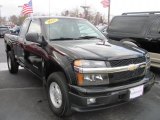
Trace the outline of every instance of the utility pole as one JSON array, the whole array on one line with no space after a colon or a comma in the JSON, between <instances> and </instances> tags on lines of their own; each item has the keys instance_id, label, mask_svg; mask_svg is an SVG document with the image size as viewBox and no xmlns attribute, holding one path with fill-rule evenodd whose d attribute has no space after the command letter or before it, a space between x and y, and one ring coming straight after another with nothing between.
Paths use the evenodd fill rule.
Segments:
<instances>
[{"instance_id":1,"label":"utility pole","mask_svg":"<svg viewBox=\"0 0 160 120\"><path fill-rule=\"evenodd\" d=\"M18 25L22 24L21 23L20 17L19 15L18 21ZM20 5L17 7L21 9L21 11L22 13L22 10L23 6L21 5ZM20 16L21 14L20 12Z\"/></svg>"},{"instance_id":2,"label":"utility pole","mask_svg":"<svg viewBox=\"0 0 160 120\"><path fill-rule=\"evenodd\" d=\"M22 9L24 7L21 5L19 5L18 8Z\"/></svg>"},{"instance_id":3,"label":"utility pole","mask_svg":"<svg viewBox=\"0 0 160 120\"><path fill-rule=\"evenodd\" d=\"M1 11L2 5L0 5L0 25L2 20L1 15Z\"/></svg>"},{"instance_id":4,"label":"utility pole","mask_svg":"<svg viewBox=\"0 0 160 120\"><path fill-rule=\"evenodd\" d=\"M110 10L111 0L109 0L108 13L108 26L110 22Z\"/></svg>"},{"instance_id":5,"label":"utility pole","mask_svg":"<svg viewBox=\"0 0 160 120\"><path fill-rule=\"evenodd\" d=\"M108 25L110 22L110 10L111 4L111 0L102 0L101 3L102 3L104 8L108 8Z\"/></svg>"},{"instance_id":6,"label":"utility pole","mask_svg":"<svg viewBox=\"0 0 160 120\"><path fill-rule=\"evenodd\" d=\"M87 6L87 2L88 1L84 0L84 5L83 6L79 6L84 9L84 18L87 19L88 13L88 9L91 7Z\"/></svg>"},{"instance_id":7,"label":"utility pole","mask_svg":"<svg viewBox=\"0 0 160 120\"><path fill-rule=\"evenodd\" d=\"M86 20L88 15L88 9L91 7L84 5L86 6L81 6L84 10L84 12L85 16L84 16Z\"/></svg>"}]
</instances>

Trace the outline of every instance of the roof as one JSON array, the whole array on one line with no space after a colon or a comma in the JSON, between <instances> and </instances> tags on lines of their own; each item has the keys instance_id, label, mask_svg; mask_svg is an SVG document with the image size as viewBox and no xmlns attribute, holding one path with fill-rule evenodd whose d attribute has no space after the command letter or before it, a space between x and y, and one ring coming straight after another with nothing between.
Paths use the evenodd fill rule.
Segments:
<instances>
[{"instance_id":1,"label":"roof","mask_svg":"<svg viewBox=\"0 0 160 120\"><path fill-rule=\"evenodd\" d=\"M0 28L9 28L6 26L0 26Z\"/></svg>"},{"instance_id":2,"label":"roof","mask_svg":"<svg viewBox=\"0 0 160 120\"><path fill-rule=\"evenodd\" d=\"M34 16L32 17L27 17L30 19L46 19L49 18L47 19L52 18L67 19L80 19L84 20L86 19L76 17L72 17L64 16Z\"/></svg>"},{"instance_id":3,"label":"roof","mask_svg":"<svg viewBox=\"0 0 160 120\"><path fill-rule=\"evenodd\" d=\"M146 12L132 12L124 13L121 15L158 15L159 14L160 16L160 11L150 11Z\"/></svg>"}]
</instances>

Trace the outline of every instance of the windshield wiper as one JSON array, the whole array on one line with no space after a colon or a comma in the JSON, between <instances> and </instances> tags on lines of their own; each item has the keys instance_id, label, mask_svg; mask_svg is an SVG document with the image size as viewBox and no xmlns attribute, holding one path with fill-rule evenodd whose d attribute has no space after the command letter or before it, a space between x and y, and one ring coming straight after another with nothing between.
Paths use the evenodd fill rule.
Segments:
<instances>
[{"instance_id":1,"label":"windshield wiper","mask_svg":"<svg viewBox=\"0 0 160 120\"><path fill-rule=\"evenodd\" d=\"M103 41L105 39L100 38L96 36L81 36L83 37L73 38L68 38L62 37L58 38L50 39L50 41L63 40L75 40L88 39L98 39Z\"/></svg>"},{"instance_id":2,"label":"windshield wiper","mask_svg":"<svg viewBox=\"0 0 160 120\"><path fill-rule=\"evenodd\" d=\"M50 41L63 40L74 40L76 38L69 38L62 37L58 38L50 39Z\"/></svg>"},{"instance_id":3,"label":"windshield wiper","mask_svg":"<svg viewBox=\"0 0 160 120\"><path fill-rule=\"evenodd\" d=\"M83 36L76 39L95 39L93 38L103 40L105 40L96 36Z\"/></svg>"}]
</instances>

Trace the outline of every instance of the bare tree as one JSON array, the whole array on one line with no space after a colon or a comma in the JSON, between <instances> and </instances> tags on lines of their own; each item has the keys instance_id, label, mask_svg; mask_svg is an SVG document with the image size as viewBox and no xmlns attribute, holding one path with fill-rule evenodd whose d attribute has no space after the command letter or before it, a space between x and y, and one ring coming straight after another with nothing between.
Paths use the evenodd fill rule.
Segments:
<instances>
[{"instance_id":1,"label":"bare tree","mask_svg":"<svg viewBox=\"0 0 160 120\"><path fill-rule=\"evenodd\" d=\"M0 24L2 24L2 25L6 23L7 19L6 21L6 17L1 17L0 20Z\"/></svg>"},{"instance_id":2,"label":"bare tree","mask_svg":"<svg viewBox=\"0 0 160 120\"><path fill-rule=\"evenodd\" d=\"M81 14L80 9L76 8L71 10L69 11L70 10L66 10L62 12L61 13L62 16L66 16L77 17L84 18L88 20L95 25L103 24L105 21L105 16L103 16L98 12L97 12L94 10L88 9L84 11L83 11Z\"/></svg>"},{"instance_id":3,"label":"bare tree","mask_svg":"<svg viewBox=\"0 0 160 120\"><path fill-rule=\"evenodd\" d=\"M13 15L9 17L9 21L17 25L18 23L18 17L15 15Z\"/></svg>"},{"instance_id":4,"label":"bare tree","mask_svg":"<svg viewBox=\"0 0 160 120\"><path fill-rule=\"evenodd\" d=\"M18 26L22 25L23 21L28 17L26 16L19 16L18 19L18 23L17 24Z\"/></svg>"},{"instance_id":5,"label":"bare tree","mask_svg":"<svg viewBox=\"0 0 160 120\"><path fill-rule=\"evenodd\" d=\"M76 8L70 11L70 16L73 17L79 17L79 15L80 13L78 8Z\"/></svg>"}]
</instances>

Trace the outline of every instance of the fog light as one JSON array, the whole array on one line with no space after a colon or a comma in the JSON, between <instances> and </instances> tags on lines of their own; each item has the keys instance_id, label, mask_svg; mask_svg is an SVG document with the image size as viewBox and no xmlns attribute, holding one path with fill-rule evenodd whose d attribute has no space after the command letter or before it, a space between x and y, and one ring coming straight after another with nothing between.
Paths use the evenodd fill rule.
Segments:
<instances>
[{"instance_id":1,"label":"fog light","mask_svg":"<svg viewBox=\"0 0 160 120\"><path fill-rule=\"evenodd\" d=\"M96 98L88 98L87 100L87 104L91 104L96 103Z\"/></svg>"}]
</instances>

